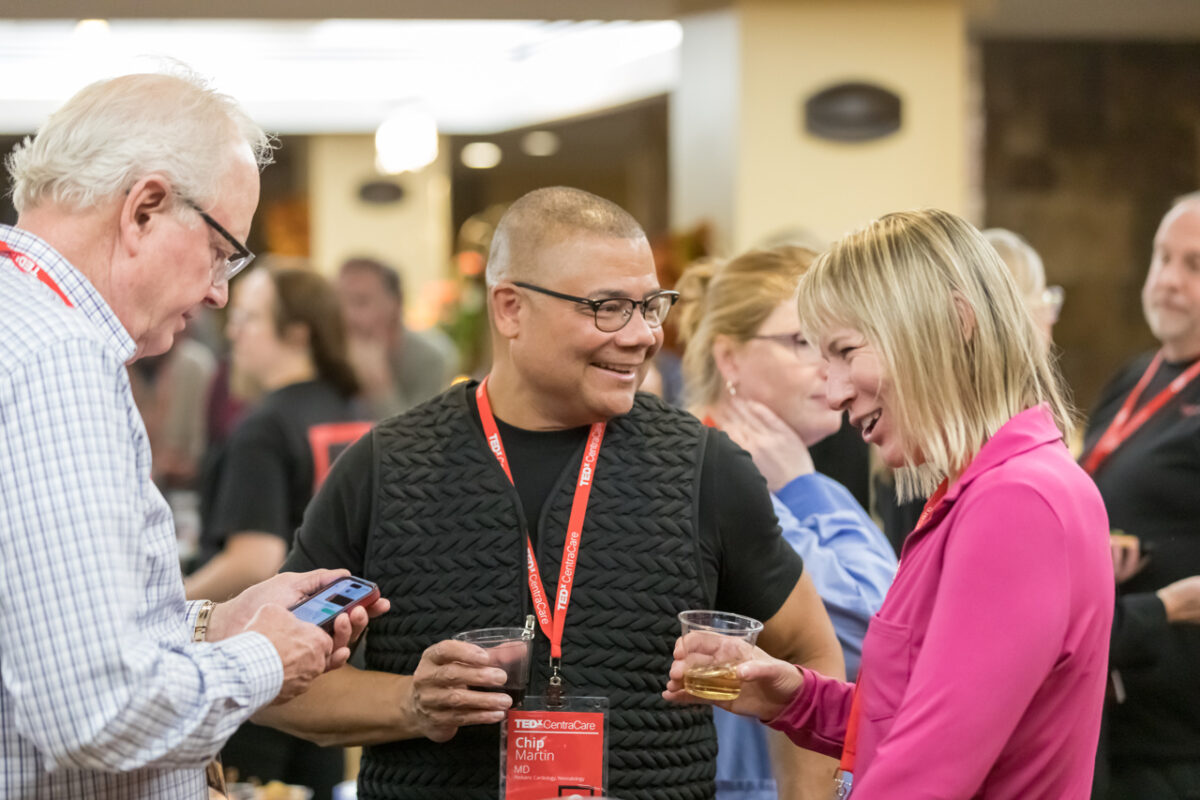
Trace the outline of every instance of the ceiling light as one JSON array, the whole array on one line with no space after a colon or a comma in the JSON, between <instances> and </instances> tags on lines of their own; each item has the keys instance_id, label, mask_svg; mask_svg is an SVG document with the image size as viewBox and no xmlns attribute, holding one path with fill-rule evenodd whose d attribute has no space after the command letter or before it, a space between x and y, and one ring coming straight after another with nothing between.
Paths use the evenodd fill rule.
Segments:
<instances>
[{"instance_id":1,"label":"ceiling light","mask_svg":"<svg viewBox=\"0 0 1200 800\"><path fill-rule=\"evenodd\" d=\"M460 155L460 159L465 166L474 169L489 169L498 165L502 157L502 151L499 146L491 142L473 142L464 146Z\"/></svg>"},{"instance_id":2,"label":"ceiling light","mask_svg":"<svg viewBox=\"0 0 1200 800\"><path fill-rule=\"evenodd\" d=\"M438 133L435 119L429 114L419 109L411 108L398 111L389 116L378 128L375 135L376 155L376 166L384 174L393 174L419 170L436 160L438 153Z\"/></svg>"},{"instance_id":3,"label":"ceiling light","mask_svg":"<svg viewBox=\"0 0 1200 800\"><path fill-rule=\"evenodd\" d=\"M536 157L547 157L556 154L560 147L560 138L555 132L540 130L530 132L522 138L521 145L524 152L528 155Z\"/></svg>"},{"instance_id":4,"label":"ceiling light","mask_svg":"<svg viewBox=\"0 0 1200 800\"><path fill-rule=\"evenodd\" d=\"M107 36L110 32L108 20L102 19L81 19L76 24L74 28L75 35L82 38L90 38Z\"/></svg>"}]
</instances>

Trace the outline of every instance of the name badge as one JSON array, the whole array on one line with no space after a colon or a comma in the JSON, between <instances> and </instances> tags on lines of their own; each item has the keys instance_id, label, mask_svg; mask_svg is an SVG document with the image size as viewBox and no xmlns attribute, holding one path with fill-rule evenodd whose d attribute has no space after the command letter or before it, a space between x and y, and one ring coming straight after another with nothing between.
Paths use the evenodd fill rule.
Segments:
<instances>
[{"instance_id":1,"label":"name badge","mask_svg":"<svg viewBox=\"0 0 1200 800\"><path fill-rule=\"evenodd\" d=\"M527 698L522 708L509 711L503 724L500 744L501 754L500 800L545 800L549 798L602 797L607 790L607 697L568 697L548 708L545 698Z\"/></svg>"}]
</instances>

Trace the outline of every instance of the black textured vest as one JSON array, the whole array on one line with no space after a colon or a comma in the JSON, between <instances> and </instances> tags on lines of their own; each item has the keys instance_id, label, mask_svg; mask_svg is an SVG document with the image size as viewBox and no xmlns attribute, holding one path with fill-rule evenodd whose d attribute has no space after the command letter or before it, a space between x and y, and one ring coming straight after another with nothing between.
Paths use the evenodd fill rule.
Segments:
<instances>
[{"instance_id":1,"label":"black textured vest","mask_svg":"<svg viewBox=\"0 0 1200 800\"><path fill-rule=\"evenodd\" d=\"M661 699L682 609L711 606L701 580L697 513L705 430L692 416L640 394L632 411L609 422L597 466L564 636L563 670L569 693L609 697L609 794L622 800L708 800L712 798L717 745L708 708L671 706ZM467 406L472 385L462 385L376 428L377 480L374 515L365 555L366 573L392 601L392 611L373 622L366 650L367 668L411 675L426 647L460 630L493 626L522 626L531 609L525 574L523 524L517 495L489 449ZM446 744L417 739L365 748L358 791L363 800L493 800L498 797L498 725L464 727ZM556 582L582 444L547 499L539 525L538 560L544 580ZM548 678L548 640L538 631L529 695L541 694Z\"/></svg>"}]
</instances>

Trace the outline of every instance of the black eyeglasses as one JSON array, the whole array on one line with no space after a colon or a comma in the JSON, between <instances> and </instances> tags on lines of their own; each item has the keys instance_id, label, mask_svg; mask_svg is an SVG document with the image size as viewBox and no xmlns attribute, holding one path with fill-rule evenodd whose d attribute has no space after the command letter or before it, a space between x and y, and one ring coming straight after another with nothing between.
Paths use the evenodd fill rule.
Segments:
<instances>
[{"instance_id":1,"label":"black eyeglasses","mask_svg":"<svg viewBox=\"0 0 1200 800\"><path fill-rule=\"evenodd\" d=\"M190 200L185 200L189 206L199 213L204 222L219 234L234 247L234 254L215 262L213 269L213 285L218 286L225 284L249 265L255 259L255 254L231 234L195 203Z\"/></svg>"},{"instance_id":2,"label":"black eyeglasses","mask_svg":"<svg viewBox=\"0 0 1200 800\"><path fill-rule=\"evenodd\" d=\"M674 304L679 298L679 292L667 290L658 291L641 300L623 297L593 299L564 294L531 284L514 280L514 285L550 296L587 306L592 310L596 327L603 332L616 332L625 327L633 316L634 309L639 307L647 324L653 328L660 327Z\"/></svg>"},{"instance_id":3,"label":"black eyeglasses","mask_svg":"<svg viewBox=\"0 0 1200 800\"><path fill-rule=\"evenodd\" d=\"M799 356L808 344L807 340L802 332L797 332L766 335L757 335L749 337L752 339L761 339L774 341L791 347L795 355Z\"/></svg>"}]
</instances>

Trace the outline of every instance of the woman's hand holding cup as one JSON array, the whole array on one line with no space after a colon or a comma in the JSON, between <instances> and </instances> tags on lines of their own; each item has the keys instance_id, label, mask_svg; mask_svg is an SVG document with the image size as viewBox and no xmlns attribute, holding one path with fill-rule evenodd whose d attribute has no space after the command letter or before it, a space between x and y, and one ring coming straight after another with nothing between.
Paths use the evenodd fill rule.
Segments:
<instances>
[{"instance_id":1,"label":"woman's hand holding cup","mask_svg":"<svg viewBox=\"0 0 1200 800\"><path fill-rule=\"evenodd\" d=\"M686 611L679 614L684 634L677 640L664 699L679 703L708 703L736 713L768 720L778 715L802 686L801 673L791 664L771 657L754 645L761 623L741 615L709 611Z\"/></svg>"}]
</instances>

